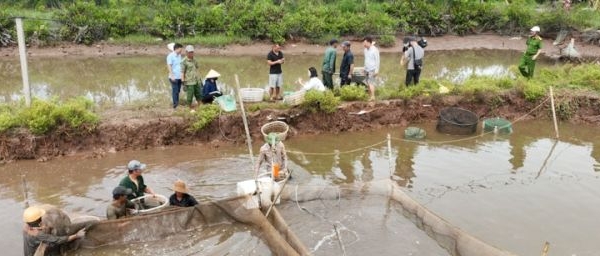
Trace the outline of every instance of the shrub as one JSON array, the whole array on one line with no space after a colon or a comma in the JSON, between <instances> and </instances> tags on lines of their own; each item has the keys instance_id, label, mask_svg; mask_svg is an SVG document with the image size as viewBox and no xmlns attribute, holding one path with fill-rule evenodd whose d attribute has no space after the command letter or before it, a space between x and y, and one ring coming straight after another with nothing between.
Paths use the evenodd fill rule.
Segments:
<instances>
[{"instance_id":1,"label":"shrub","mask_svg":"<svg viewBox=\"0 0 600 256\"><path fill-rule=\"evenodd\" d=\"M19 119L17 118L15 113L13 109L8 106L0 106L0 133L2 133L14 127L20 126L19 125Z\"/></svg>"},{"instance_id":2,"label":"shrub","mask_svg":"<svg viewBox=\"0 0 600 256\"><path fill-rule=\"evenodd\" d=\"M220 113L220 107L214 104L210 104L208 105L201 105L198 110L193 116L193 121L190 128L193 131L200 131L208 125L218 117Z\"/></svg>"},{"instance_id":3,"label":"shrub","mask_svg":"<svg viewBox=\"0 0 600 256\"><path fill-rule=\"evenodd\" d=\"M310 111L314 113L319 111L327 113L332 113L336 111L339 104L339 99L335 97L334 93L328 90L324 92L320 92L315 90L309 90L305 95L304 101L301 105L301 107Z\"/></svg>"},{"instance_id":4,"label":"shrub","mask_svg":"<svg viewBox=\"0 0 600 256\"><path fill-rule=\"evenodd\" d=\"M77 97L79 98L74 98L67 101L63 104L58 105L55 109L53 114L61 124L64 124L72 128L86 128L87 130L91 130L95 128L99 121L99 117L93 112L93 102L90 100L83 97Z\"/></svg>"},{"instance_id":5,"label":"shrub","mask_svg":"<svg viewBox=\"0 0 600 256\"><path fill-rule=\"evenodd\" d=\"M43 134L55 128L57 124L56 116L54 114L56 107L56 103L51 101L33 100L30 108L26 108L20 113L20 118L25 126L34 134Z\"/></svg>"},{"instance_id":6,"label":"shrub","mask_svg":"<svg viewBox=\"0 0 600 256\"><path fill-rule=\"evenodd\" d=\"M341 87L340 92L340 94L341 100L346 101L363 101L368 99L368 95L366 91L364 86L351 85L349 86L345 86Z\"/></svg>"},{"instance_id":7,"label":"shrub","mask_svg":"<svg viewBox=\"0 0 600 256\"><path fill-rule=\"evenodd\" d=\"M379 45L382 47L394 47L396 43L396 37L392 35L382 35L379 40Z\"/></svg>"},{"instance_id":8,"label":"shrub","mask_svg":"<svg viewBox=\"0 0 600 256\"><path fill-rule=\"evenodd\" d=\"M534 102L544 97L547 93L547 88L541 83L535 80L529 80L524 83L522 91L524 96L526 100Z\"/></svg>"}]
</instances>

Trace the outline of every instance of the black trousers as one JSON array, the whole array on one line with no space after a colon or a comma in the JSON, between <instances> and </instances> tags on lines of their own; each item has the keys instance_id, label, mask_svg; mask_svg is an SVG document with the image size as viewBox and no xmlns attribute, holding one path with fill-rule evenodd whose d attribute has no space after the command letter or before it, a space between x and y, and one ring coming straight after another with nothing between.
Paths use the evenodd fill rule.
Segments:
<instances>
[{"instance_id":1,"label":"black trousers","mask_svg":"<svg viewBox=\"0 0 600 256\"><path fill-rule=\"evenodd\" d=\"M419 78L421 73L421 69L414 69L410 70L407 70L406 76L405 85L408 86L414 81L414 83L416 86L419 82Z\"/></svg>"},{"instance_id":2,"label":"black trousers","mask_svg":"<svg viewBox=\"0 0 600 256\"><path fill-rule=\"evenodd\" d=\"M340 81L340 86L349 85L350 85L351 81L351 79L347 77L349 76L346 74L342 74L340 75L341 83Z\"/></svg>"}]
</instances>

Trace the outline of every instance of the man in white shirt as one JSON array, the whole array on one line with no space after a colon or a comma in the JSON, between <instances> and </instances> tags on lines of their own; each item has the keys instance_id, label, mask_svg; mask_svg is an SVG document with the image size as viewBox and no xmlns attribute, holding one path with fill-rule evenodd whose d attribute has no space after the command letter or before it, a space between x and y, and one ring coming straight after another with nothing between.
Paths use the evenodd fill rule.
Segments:
<instances>
[{"instance_id":1,"label":"man in white shirt","mask_svg":"<svg viewBox=\"0 0 600 256\"><path fill-rule=\"evenodd\" d=\"M364 70L366 74L366 81L365 81L369 88L370 97L370 101L375 101L375 88L376 78L379 72L380 62L380 57L378 49L374 45L372 37L368 36L363 39L364 53L365 58L364 61Z\"/></svg>"}]
</instances>

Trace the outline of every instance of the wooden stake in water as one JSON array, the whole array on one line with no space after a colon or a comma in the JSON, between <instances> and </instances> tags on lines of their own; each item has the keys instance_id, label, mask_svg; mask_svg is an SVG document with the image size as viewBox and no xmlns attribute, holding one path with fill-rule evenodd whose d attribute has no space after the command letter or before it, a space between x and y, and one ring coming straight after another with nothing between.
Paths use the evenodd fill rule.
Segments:
<instances>
[{"instance_id":1,"label":"wooden stake in water","mask_svg":"<svg viewBox=\"0 0 600 256\"><path fill-rule=\"evenodd\" d=\"M25 175L23 175L21 176L22 180L23 191L24 199L24 204L25 208L29 208L28 193L27 185L25 177Z\"/></svg>"},{"instance_id":2,"label":"wooden stake in water","mask_svg":"<svg viewBox=\"0 0 600 256\"><path fill-rule=\"evenodd\" d=\"M236 90L236 91L240 105L245 130L247 139L247 143L249 151L251 161L253 166L255 165L253 155L252 147L252 143L247 119L245 112L245 107L244 109L243 101L241 96L240 91L239 79L237 74L235 74ZM255 174L255 179L257 178L258 172L257 170Z\"/></svg>"},{"instance_id":3,"label":"wooden stake in water","mask_svg":"<svg viewBox=\"0 0 600 256\"><path fill-rule=\"evenodd\" d=\"M545 256L548 254L549 246L549 242L546 241L543 248L542 253L542 254L540 255Z\"/></svg>"},{"instance_id":4,"label":"wooden stake in water","mask_svg":"<svg viewBox=\"0 0 600 256\"><path fill-rule=\"evenodd\" d=\"M388 132L387 136L388 154L389 169L390 173L390 178L392 181L393 177L393 173L394 173L392 162L392 155L391 140L391 136Z\"/></svg>"},{"instance_id":5,"label":"wooden stake in water","mask_svg":"<svg viewBox=\"0 0 600 256\"><path fill-rule=\"evenodd\" d=\"M554 127L557 140L559 137L559 133L557 123L557 121L555 107L553 93L553 89L550 85L549 92L550 90L550 96L552 112L553 117Z\"/></svg>"},{"instance_id":6,"label":"wooden stake in water","mask_svg":"<svg viewBox=\"0 0 600 256\"><path fill-rule=\"evenodd\" d=\"M27 61L25 41L23 25L22 18L18 17L15 20L17 32L19 52L21 68L22 77L23 85L23 93L25 97L25 102L27 107L31 107L31 92L29 83L28 72Z\"/></svg>"}]
</instances>

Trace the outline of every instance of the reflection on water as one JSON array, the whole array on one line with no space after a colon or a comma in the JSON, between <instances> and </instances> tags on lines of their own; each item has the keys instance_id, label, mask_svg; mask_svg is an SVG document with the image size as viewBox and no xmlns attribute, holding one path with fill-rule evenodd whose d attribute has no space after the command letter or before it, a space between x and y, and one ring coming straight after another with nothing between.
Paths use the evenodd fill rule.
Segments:
<instances>
[{"instance_id":1,"label":"reflection on water","mask_svg":"<svg viewBox=\"0 0 600 256\"><path fill-rule=\"evenodd\" d=\"M405 188L412 197L460 228L498 247L523 255L537 255L545 241L552 243L552 253L558 255L595 255L598 248L593 233L600 228L595 216L600 215L600 175L594 170L600 159L600 136L595 127L563 124L559 127L562 135L558 142L553 139L552 123L535 121L514 124L515 132L509 136L488 135L476 139L439 144L434 142L456 140L464 137L438 134L434 129L434 124L415 124L427 130L429 144L392 140L392 178ZM195 196L201 200L211 197L219 198L231 195L235 190L235 182L252 178L251 162L242 145L211 150L195 147L177 147L113 154L100 159L63 158L45 162L21 161L0 166L0 221L2 226L0 248L9 248L7 255L21 255L20 235L23 195L20 174L26 174L30 201L55 204L70 212L103 216L105 207L110 202L110 191L125 174L124 164L135 157L150 165L144 175L148 184L160 194L170 195L172 182L178 179L186 180ZM440 255L420 231L412 228L397 207L383 199L358 194L340 201L316 201L301 205L327 220L306 213L293 203L285 202L281 207L284 216L299 236L316 255L338 255L340 250L332 236L332 227L328 221L339 224L347 243L349 255L386 254L397 251L427 255ZM385 139L388 132L395 138L400 138L403 130L396 128L377 131L293 137L286 141L296 180L310 184L351 184L390 178L390 163ZM173 254L198 253L214 250L201 249L211 244L223 254L251 254L241 248L226 250L224 245L258 246L258 255L267 251L247 230L231 227L224 227L209 238L192 237L183 247L170 247L169 241L153 243L149 248L166 247ZM107 255L125 250L130 252L141 245L124 248L106 248L98 252L85 252L80 255ZM152 255L150 251L136 250L141 255ZM398 229L407 234L397 234ZM368 145L376 146L359 150Z\"/></svg>"},{"instance_id":2,"label":"reflection on water","mask_svg":"<svg viewBox=\"0 0 600 256\"><path fill-rule=\"evenodd\" d=\"M28 62L31 89L34 96L45 99L53 97L66 98L77 96L85 96L100 104L122 105L130 102L151 99L158 99L166 104L170 99L170 85L167 79L165 56L127 56L129 57L93 58L35 58ZM454 82L459 82L473 75L484 76L513 76L508 67L517 64L520 53L513 51L478 50L476 51L441 51L427 53L426 62L422 78L448 79ZM200 66L200 73L203 77L211 68L217 70L223 75L219 80L222 87L230 88L234 83L234 74L239 74L242 87L258 87L263 88L267 85L268 69L264 58L259 56L232 57L218 56L197 56ZM11 60L4 59L0 60L0 80L4 81L3 89L0 93L0 102L16 101L20 98L22 85L18 59ZM296 90L293 82L299 77L305 77L309 66L320 67L322 57L317 55L287 56L285 65L283 65L285 90ZM381 63L381 75L388 85L397 86L404 80L405 70L399 66L400 54L382 54ZM363 56L356 56L356 66L362 66ZM537 62L540 67L549 63Z\"/></svg>"}]
</instances>

